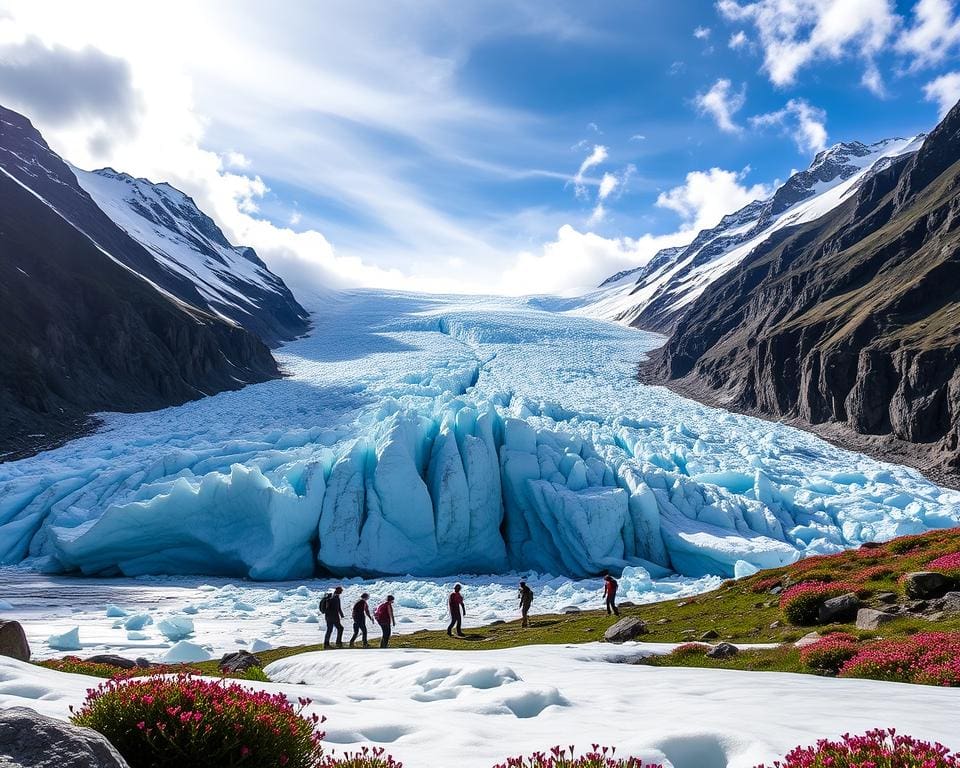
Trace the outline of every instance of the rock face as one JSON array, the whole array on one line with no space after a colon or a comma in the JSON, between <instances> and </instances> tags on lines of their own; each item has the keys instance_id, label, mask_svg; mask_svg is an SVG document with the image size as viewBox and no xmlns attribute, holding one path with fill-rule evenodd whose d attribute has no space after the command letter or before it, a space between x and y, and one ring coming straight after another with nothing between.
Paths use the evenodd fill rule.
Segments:
<instances>
[{"instance_id":1,"label":"rock face","mask_svg":"<svg viewBox=\"0 0 960 768\"><path fill-rule=\"evenodd\" d=\"M821 606L818 613L818 622L825 623L841 622L849 620L855 616L860 605L859 599L855 593L849 593L826 600Z\"/></svg>"},{"instance_id":2,"label":"rock face","mask_svg":"<svg viewBox=\"0 0 960 768\"><path fill-rule=\"evenodd\" d=\"M0 711L0 768L128 768L128 764L102 735L90 729L77 727L39 714L30 709L17 707Z\"/></svg>"},{"instance_id":3,"label":"rock face","mask_svg":"<svg viewBox=\"0 0 960 768\"><path fill-rule=\"evenodd\" d=\"M16 621L0 621L0 655L9 657L26 662L30 662L31 651L24 631L20 623Z\"/></svg>"},{"instance_id":4,"label":"rock face","mask_svg":"<svg viewBox=\"0 0 960 768\"><path fill-rule=\"evenodd\" d=\"M16 458L75 435L94 411L147 411L280 376L267 345L247 330L188 304L170 290L158 288L161 271L149 253L112 222L79 186L69 169L24 117L0 108L0 349L0 457ZM185 293L192 289L188 281L177 284Z\"/></svg>"},{"instance_id":5,"label":"rock face","mask_svg":"<svg viewBox=\"0 0 960 768\"><path fill-rule=\"evenodd\" d=\"M863 181L856 193L817 220L779 231L700 295L680 322L651 368L667 379L685 381L685 389L705 388L713 399L747 410L819 424L833 421L851 432L922 444L930 466L954 473L960 471L960 269L960 107L956 106L925 140L917 153L896 159Z\"/></svg>"},{"instance_id":6,"label":"rock face","mask_svg":"<svg viewBox=\"0 0 960 768\"><path fill-rule=\"evenodd\" d=\"M219 663L220 670L229 673L234 673L247 670L253 668L262 668L262 662L256 655L243 650L227 654L224 654Z\"/></svg>"},{"instance_id":7,"label":"rock face","mask_svg":"<svg viewBox=\"0 0 960 768\"><path fill-rule=\"evenodd\" d=\"M905 592L910 597L921 600L941 596L948 590L952 583L950 579L938 572L915 572L904 575L903 580Z\"/></svg>"},{"instance_id":8,"label":"rock face","mask_svg":"<svg viewBox=\"0 0 960 768\"><path fill-rule=\"evenodd\" d=\"M605 631L604 636L604 641L612 643L621 643L633 640L642 635L647 633L646 623L635 617L626 617L621 619Z\"/></svg>"},{"instance_id":9,"label":"rock face","mask_svg":"<svg viewBox=\"0 0 960 768\"><path fill-rule=\"evenodd\" d=\"M857 611L856 622L856 627L859 629L871 630L876 629L883 624L892 620L897 617L885 612L868 608L863 608Z\"/></svg>"}]
</instances>

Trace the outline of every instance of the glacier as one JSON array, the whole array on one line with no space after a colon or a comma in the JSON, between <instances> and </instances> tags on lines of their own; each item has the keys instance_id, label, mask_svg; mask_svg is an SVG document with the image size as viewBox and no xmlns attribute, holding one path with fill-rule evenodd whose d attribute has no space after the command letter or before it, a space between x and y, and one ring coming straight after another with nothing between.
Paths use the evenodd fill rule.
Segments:
<instances>
[{"instance_id":1,"label":"glacier","mask_svg":"<svg viewBox=\"0 0 960 768\"><path fill-rule=\"evenodd\" d=\"M531 300L484 297L438 297L375 291L351 291L319 297L313 304L313 332L277 351L287 377L147 414L106 414L100 431L29 459L0 464L0 561L50 573L77 572L89 575L199 574L276 581L332 576L491 574L522 570L581 578L628 568L656 579L671 575L729 577L864 543L960 523L960 493L938 487L914 471L843 450L800 430L707 407L636 380L635 366L663 337L587 317L544 311Z\"/></svg>"}]
</instances>

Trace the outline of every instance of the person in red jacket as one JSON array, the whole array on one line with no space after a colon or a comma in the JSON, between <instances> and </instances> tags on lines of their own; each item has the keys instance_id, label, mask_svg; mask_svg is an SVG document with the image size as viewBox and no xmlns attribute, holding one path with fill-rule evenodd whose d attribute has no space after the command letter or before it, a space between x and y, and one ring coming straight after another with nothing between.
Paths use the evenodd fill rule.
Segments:
<instances>
[{"instance_id":1,"label":"person in red jacket","mask_svg":"<svg viewBox=\"0 0 960 768\"><path fill-rule=\"evenodd\" d=\"M454 588L448 599L448 604L451 620L447 630L448 636L452 636L452 630L456 627L456 633L458 637L464 637L465 635L462 630L462 619L466 614L466 610L464 600L461 593L462 587L458 582Z\"/></svg>"},{"instance_id":2,"label":"person in red jacket","mask_svg":"<svg viewBox=\"0 0 960 768\"><path fill-rule=\"evenodd\" d=\"M396 625L393 608L394 599L394 595L388 595L385 601L378 606L374 613L374 617L380 627L382 633L380 644L380 648L387 648L392 631L392 627Z\"/></svg>"},{"instance_id":3,"label":"person in red jacket","mask_svg":"<svg viewBox=\"0 0 960 768\"><path fill-rule=\"evenodd\" d=\"M604 576L604 594L606 610L608 615L613 614L619 617L620 613L616 605L616 596L618 588L618 583L610 574Z\"/></svg>"}]
</instances>

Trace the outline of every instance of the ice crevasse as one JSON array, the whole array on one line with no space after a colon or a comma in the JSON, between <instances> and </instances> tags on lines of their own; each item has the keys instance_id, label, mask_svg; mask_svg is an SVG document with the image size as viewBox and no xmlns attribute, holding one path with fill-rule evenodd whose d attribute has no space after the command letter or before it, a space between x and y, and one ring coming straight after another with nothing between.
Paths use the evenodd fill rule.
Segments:
<instances>
[{"instance_id":1,"label":"ice crevasse","mask_svg":"<svg viewBox=\"0 0 960 768\"><path fill-rule=\"evenodd\" d=\"M318 418L302 402L342 403L350 418L326 418L323 428L253 429L232 436L226 419L213 439L198 439L187 428L190 410L170 409L175 433L165 436L160 451L137 453L151 438L134 432L120 452L107 433L62 462L13 463L0 487L0 564L26 562L43 570L106 574L207 574L270 580L299 579L318 574L435 576L525 571L582 577L634 567L659 578L668 574L725 576L790 563L806 554L838 551L858 543L960 523L957 501L920 478L911 486L890 474L907 472L870 461L843 474L834 465L803 476L808 463L802 436L781 446L770 430L756 438L724 434L737 417L703 408L665 392L641 391L641 396L661 398L647 408L679 408L658 423L636 419L636 406L598 416L582 382L594 382L601 406L639 391L629 378L634 349L619 350L637 335L591 321L528 314L507 324L503 315L446 315L439 324L432 316L349 342L366 351L371 373L365 380L358 360L350 360L357 385L325 390L319 378L301 392L293 379L201 401L196 408L237 410L237 403L287 408L276 423ZM410 374L411 350L426 336L438 347L426 374ZM384 358L405 354L386 396L376 390ZM544 381L510 389L503 381L520 382L527 369L541 371ZM532 395L554 386L575 409ZM686 411L701 419L699 429L669 418ZM595 347L583 352L578 332L590 337ZM293 393L285 406L270 399L283 392ZM594 367L611 360L611 371Z\"/></svg>"}]
</instances>

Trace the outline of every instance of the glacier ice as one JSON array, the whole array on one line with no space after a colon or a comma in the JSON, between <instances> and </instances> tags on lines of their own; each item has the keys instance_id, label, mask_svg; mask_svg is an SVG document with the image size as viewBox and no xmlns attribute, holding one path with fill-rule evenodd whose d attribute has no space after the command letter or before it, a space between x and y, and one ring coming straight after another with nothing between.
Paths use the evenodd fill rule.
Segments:
<instances>
[{"instance_id":1,"label":"glacier ice","mask_svg":"<svg viewBox=\"0 0 960 768\"><path fill-rule=\"evenodd\" d=\"M0 465L0 563L26 563L43 571L128 575L197 573L264 580L302 579L314 575L499 573L514 570L585 577L610 569L647 580L672 574L732 576L857 544L960 523L960 494L934 486L916 472L841 450L799 430L706 407L636 381L634 366L661 338L596 320L536 310L522 300L431 297L350 291L316 306L313 334L284 347L278 356L289 377L148 414L105 414L103 430L41 455Z\"/></svg>"},{"instance_id":2,"label":"glacier ice","mask_svg":"<svg viewBox=\"0 0 960 768\"><path fill-rule=\"evenodd\" d=\"M76 651L82 648L79 637L79 627L75 627L62 633L50 636L47 640L47 644L50 648L61 651Z\"/></svg>"}]
</instances>

